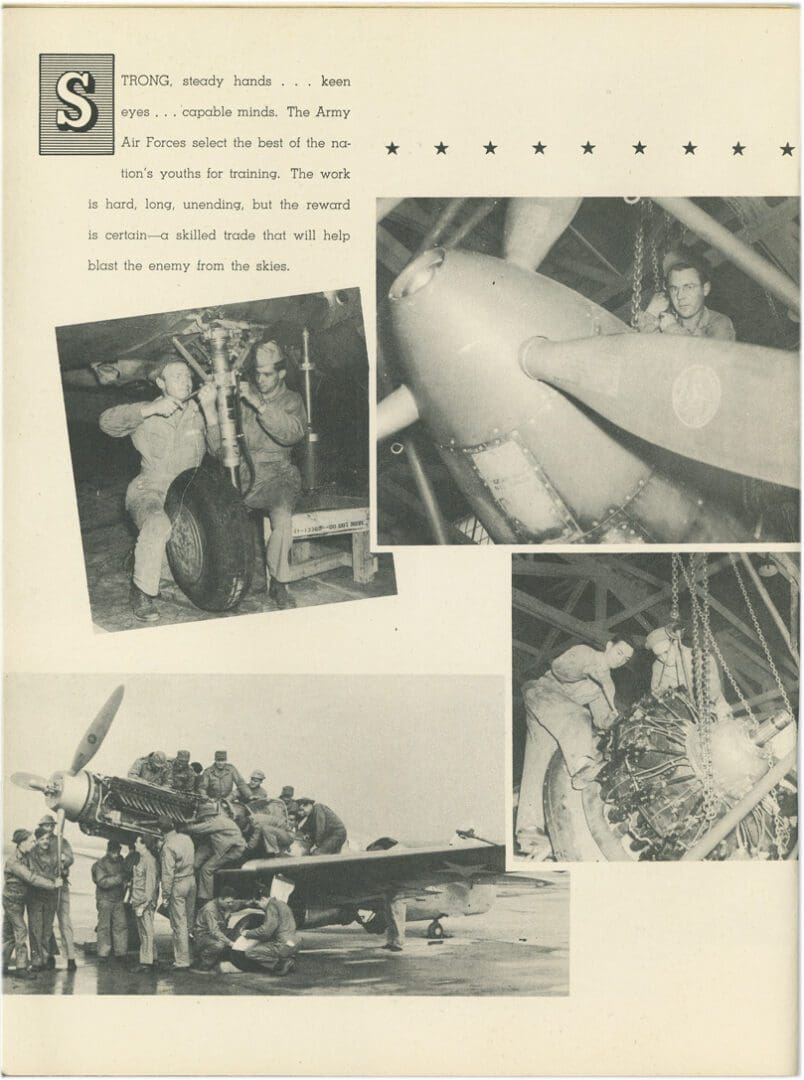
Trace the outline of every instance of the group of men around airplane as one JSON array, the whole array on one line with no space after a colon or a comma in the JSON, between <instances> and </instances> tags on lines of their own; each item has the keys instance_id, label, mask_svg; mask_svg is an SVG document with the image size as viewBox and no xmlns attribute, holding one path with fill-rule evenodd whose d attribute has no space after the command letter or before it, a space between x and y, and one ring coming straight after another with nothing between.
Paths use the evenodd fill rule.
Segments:
<instances>
[{"instance_id":1,"label":"group of men around airplane","mask_svg":"<svg viewBox=\"0 0 804 1080\"><path fill-rule=\"evenodd\" d=\"M331 854L341 851L347 836L343 823L329 807L310 798L294 798L294 788L285 786L277 799L268 796L263 786L265 773L255 768L247 783L221 750L207 769L190 760L190 751L179 751L174 759L156 750L134 761L128 777L163 789L204 796L192 822L179 823L162 816L157 823L162 837L140 834L124 857L119 841L109 840L105 854L91 866L96 893L98 958L102 962L124 961L134 939L139 953L136 971L146 974L155 970L154 914L158 911L170 918L175 969L209 973L236 948L239 968L285 975L293 969L300 943L293 914L284 900L259 887L252 901L238 901L227 887L214 896L215 871L240 865L245 859L285 854L308 855ZM55 837L56 820L45 814L34 832L20 828L13 833L14 853L6 860L4 881L3 970L7 975L14 955L16 976L23 977L56 967L53 924L57 919L69 972L77 969L69 901L69 869L75 859L68 839ZM263 909L263 923L230 939L228 928L229 915L248 906ZM279 876L273 893L286 888Z\"/></svg>"}]
</instances>

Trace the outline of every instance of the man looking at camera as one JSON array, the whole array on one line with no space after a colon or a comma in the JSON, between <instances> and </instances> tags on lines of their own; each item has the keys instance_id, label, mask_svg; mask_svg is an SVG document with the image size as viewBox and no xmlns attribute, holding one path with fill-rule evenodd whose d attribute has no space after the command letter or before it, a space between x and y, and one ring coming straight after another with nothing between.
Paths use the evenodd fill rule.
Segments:
<instances>
[{"instance_id":1,"label":"man looking at camera","mask_svg":"<svg viewBox=\"0 0 804 1080\"><path fill-rule=\"evenodd\" d=\"M215 386L206 383L198 393L198 403L192 399L192 377L189 367L182 361L170 358L164 364L155 381L162 394L155 400L115 406L104 411L99 418L101 431L118 439L129 435L141 458L140 472L128 486L125 505L138 530L130 595L131 612L140 621L152 622L158 620L159 613L154 601L158 594L165 547L171 531L171 523L164 509L165 498L170 484L184 470L199 467L205 453L208 428L217 427Z\"/></svg>"},{"instance_id":2,"label":"man looking at camera","mask_svg":"<svg viewBox=\"0 0 804 1080\"><path fill-rule=\"evenodd\" d=\"M727 316L707 308L705 302L711 290L711 282L708 268L702 260L685 258L673 263L666 272L666 291L655 294L645 311L638 313L637 328L640 333L661 333L674 335L702 337L735 342L736 336L733 324Z\"/></svg>"},{"instance_id":3,"label":"man looking at camera","mask_svg":"<svg viewBox=\"0 0 804 1080\"><path fill-rule=\"evenodd\" d=\"M303 438L307 429L307 418L301 397L285 385L286 361L282 350L274 340L258 346L244 366L244 378L240 384L242 424L246 444L254 466L253 482L244 500L247 508L266 512L271 522L271 534L267 545L266 562L270 578L269 595L280 609L297 606L287 588L290 572L289 558L292 539L292 513L301 489L300 472L291 461L291 448ZM248 486L249 478L246 465L241 465L244 491Z\"/></svg>"}]
</instances>

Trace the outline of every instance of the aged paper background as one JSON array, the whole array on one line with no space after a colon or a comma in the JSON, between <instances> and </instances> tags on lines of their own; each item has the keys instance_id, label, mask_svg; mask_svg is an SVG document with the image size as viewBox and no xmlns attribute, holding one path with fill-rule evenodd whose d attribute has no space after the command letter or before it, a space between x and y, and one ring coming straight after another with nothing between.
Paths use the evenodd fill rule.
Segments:
<instances>
[{"instance_id":1,"label":"aged paper background","mask_svg":"<svg viewBox=\"0 0 804 1080\"><path fill-rule=\"evenodd\" d=\"M5 13L5 143L6 659L9 672L501 673L510 687L510 552L456 548L403 550L395 556L399 595L375 601L98 636L90 623L53 328L68 323L356 285L362 288L370 356L374 338L373 291L375 196L418 195L793 194L798 186L798 158L781 158L779 145L798 142L798 13L792 9L289 9L8 8ZM572 867L571 990L569 999L179 998L7 998L4 1068L7 1073L107 1074L590 1073L784 1073L796 1069L796 864L582 865ZM42 52L115 52L118 72L168 72L177 77L242 71L315 84L299 92L313 104L320 73L349 76L351 198L352 244L297 252L289 274L127 275L86 271L89 196L130 194L117 178L124 157L39 157L37 150L38 55ZM445 746L442 755L505 753L509 693L505 690L497 747ZM177 154L148 157L149 165L221 164L227 155ZM23 756L27 733L7 716L4 753L11 762ZM179 119L152 124L153 134L183 133ZM118 86L118 108L146 102ZM529 145L541 138L551 155L535 161ZM185 259L186 247L167 244L159 255ZM579 146L588 138L598 146L593 158L581 158ZM700 147L693 161L679 152L690 137ZM649 154L635 158L630 145L641 138ZM750 149L743 158L730 153L737 138ZM436 158L432 146L443 138L450 155ZM490 138L500 147L492 158L480 150ZM504 835L505 792L500 792L500 837ZM230 90L197 96L224 103ZM397 157L384 152L389 140L401 146Z\"/></svg>"}]
</instances>

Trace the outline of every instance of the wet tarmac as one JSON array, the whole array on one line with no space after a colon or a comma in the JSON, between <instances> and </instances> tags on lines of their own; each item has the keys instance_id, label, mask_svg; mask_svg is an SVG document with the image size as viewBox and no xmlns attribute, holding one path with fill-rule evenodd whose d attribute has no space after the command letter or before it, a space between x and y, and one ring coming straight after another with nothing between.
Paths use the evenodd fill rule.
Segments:
<instances>
[{"instance_id":1,"label":"wet tarmac","mask_svg":"<svg viewBox=\"0 0 804 1080\"><path fill-rule=\"evenodd\" d=\"M530 882L501 884L496 905L483 915L444 920L445 930L453 936L437 942L426 939L424 923L409 924L404 951L396 954L380 949L385 937L369 935L359 927L331 928L303 932L303 949L294 972L283 978L230 971L205 975L170 970L172 952L167 921L157 918L157 940L161 966L157 973L140 975L128 969L137 961L133 955L124 963L103 961L79 948L78 971L69 974L61 957L58 969L27 980L3 977L4 993L68 995L74 994L289 995L369 994L396 995L520 995L565 996L569 991L569 877L558 874L553 883L536 889ZM89 896L73 897L73 912L77 941L87 940L81 929L92 921L88 908Z\"/></svg>"}]
</instances>

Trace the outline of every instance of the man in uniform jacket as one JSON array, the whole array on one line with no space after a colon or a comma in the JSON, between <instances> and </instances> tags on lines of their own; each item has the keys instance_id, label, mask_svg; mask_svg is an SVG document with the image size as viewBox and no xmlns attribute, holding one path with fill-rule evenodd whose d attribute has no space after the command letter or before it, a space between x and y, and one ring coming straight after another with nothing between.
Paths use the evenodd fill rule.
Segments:
<instances>
[{"instance_id":1,"label":"man in uniform jacket","mask_svg":"<svg viewBox=\"0 0 804 1080\"><path fill-rule=\"evenodd\" d=\"M128 772L128 777L139 781L161 787L170 787L170 768L166 754L161 751L154 751L135 760Z\"/></svg>"},{"instance_id":2,"label":"man in uniform jacket","mask_svg":"<svg viewBox=\"0 0 804 1080\"><path fill-rule=\"evenodd\" d=\"M170 765L167 778L168 783L172 790L181 793L195 793L197 789L198 778L190 763L190 752L186 750L179 750Z\"/></svg>"},{"instance_id":3,"label":"man in uniform jacket","mask_svg":"<svg viewBox=\"0 0 804 1080\"><path fill-rule=\"evenodd\" d=\"M218 897L207 901L200 909L195 921L194 934L195 961L191 969L196 972L211 973L217 963L228 956L232 942L227 932L228 917L234 911L244 908L246 904L235 899L234 889L224 887Z\"/></svg>"},{"instance_id":4,"label":"man in uniform jacket","mask_svg":"<svg viewBox=\"0 0 804 1080\"><path fill-rule=\"evenodd\" d=\"M54 922L58 907L58 889L62 881L57 858L56 841L46 827L38 826L34 833L35 843L27 857L30 868L39 877L47 880L47 885L29 885L27 899L28 921L31 949L31 970L39 971L47 967L55 967L55 960L49 955Z\"/></svg>"},{"instance_id":5,"label":"man in uniform jacket","mask_svg":"<svg viewBox=\"0 0 804 1080\"><path fill-rule=\"evenodd\" d=\"M117 958L124 958L127 951L128 931L124 900L126 885L126 876L120 843L110 839L104 856L93 863L90 871L96 890L96 906L98 918L97 929L97 954L100 959L108 959L112 954Z\"/></svg>"},{"instance_id":6,"label":"man in uniform jacket","mask_svg":"<svg viewBox=\"0 0 804 1080\"><path fill-rule=\"evenodd\" d=\"M24 829L16 829L11 838L16 848L5 862L4 869L3 904L3 951L2 962L3 974L8 974L12 955L15 959L17 977L24 978L29 974L28 934L25 918L26 903L30 888L34 887L46 892L55 892L61 882L37 873L31 868L28 857L36 842L33 833Z\"/></svg>"},{"instance_id":7,"label":"man in uniform jacket","mask_svg":"<svg viewBox=\"0 0 804 1080\"><path fill-rule=\"evenodd\" d=\"M293 840L293 836L289 828L287 810L283 801L275 799L257 799L250 804L252 830L247 845L248 851L271 856L288 851Z\"/></svg>"},{"instance_id":8,"label":"man in uniform jacket","mask_svg":"<svg viewBox=\"0 0 804 1080\"><path fill-rule=\"evenodd\" d=\"M57 922L62 945L67 959L67 971L73 971L77 969L73 927L71 918L70 901L69 871L74 861L74 854L71 846L66 837L62 836L60 845L61 849L61 865L58 870L62 877L62 886L58 892L57 905ZM49 831L51 839L51 850L55 856L59 846L56 836L56 819L50 814L45 814L38 824ZM51 935L47 965L50 968L55 968L55 957L58 953L55 936Z\"/></svg>"},{"instance_id":9,"label":"man in uniform jacket","mask_svg":"<svg viewBox=\"0 0 804 1080\"><path fill-rule=\"evenodd\" d=\"M310 798L299 798L298 803L298 830L310 844L310 855L318 855L339 853L346 841L347 835L343 822L329 807Z\"/></svg>"},{"instance_id":10,"label":"man in uniform jacket","mask_svg":"<svg viewBox=\"0 0 804 1080\"><path fill-rule=\"evenodd\" d=\"M241 801L247 804L251 797L251 792L241 775L234 765L227 763L227 751L216 751L214 757L214 764L205 769L201 776L197 790L209 799L218 801L222 799L228 799L236 788Z\"/></svg>"}]
</instances>

